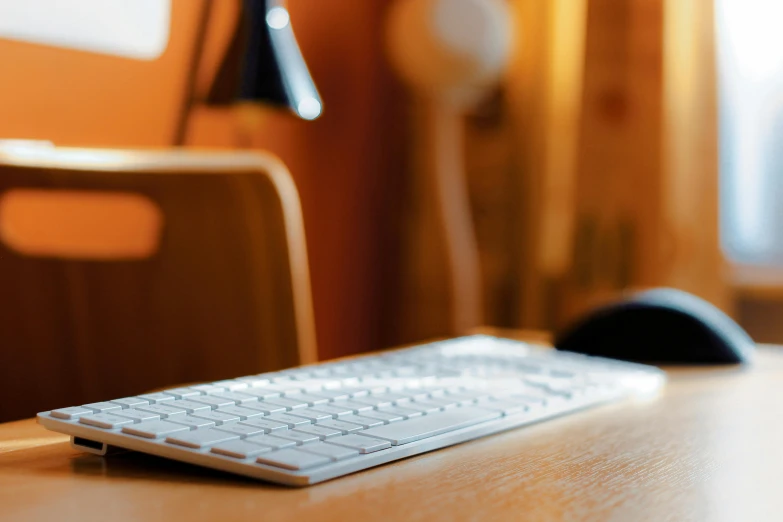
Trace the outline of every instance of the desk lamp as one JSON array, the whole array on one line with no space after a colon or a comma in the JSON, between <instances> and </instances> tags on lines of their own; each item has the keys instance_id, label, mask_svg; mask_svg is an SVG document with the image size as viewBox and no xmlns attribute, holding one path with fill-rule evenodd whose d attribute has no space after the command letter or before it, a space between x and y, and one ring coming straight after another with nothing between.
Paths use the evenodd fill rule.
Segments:
<instances>
[{"instance_id":1,"label":"desk lamp","mask_svg":"<svg viewBox=\"0 0 783 522\"><path fill-rule=\"evenodd\" d=\"M283 0L244 0L243 5L245 11L243 32L246 45L241 67L237 99L245 101L261 100L272 104L290 108L296 115L305 120L312 120L320 116L322 108L321 99L304 61L293 33L288 12Z\"/></svg>"},{"instance_id":2,"label":"desk lamp","mask_svg":"<svg viewBox=\"0 0 783 522\"><path fill-rule=\"evenodd\" d=\"M322 101L302 56L293 32L285 0L242 0L239 25L205 101L210 105L234 105L244 134L250 134L258 124L261 103L286 108L301 119L314 120L322 114ZM208 19L208 10L204 17L205 24Z\"/></svg>"}]
</instances>

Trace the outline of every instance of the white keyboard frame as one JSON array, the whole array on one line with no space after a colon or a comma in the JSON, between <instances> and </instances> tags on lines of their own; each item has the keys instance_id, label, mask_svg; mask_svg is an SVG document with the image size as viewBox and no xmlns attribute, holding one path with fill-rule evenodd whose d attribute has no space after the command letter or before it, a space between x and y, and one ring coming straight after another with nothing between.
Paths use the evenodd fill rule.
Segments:
<instances>
[{"instance_id":1,"label":"white keyboard frame","mask_svg":"<svg viewBox=\"0 0 783 522\"><path fill-rule=\"evenodd\" d=\"M629 397L623 393L611 396L566 402L562 405L550 406L507 416L494 420L410 443L328 464L311 470L291 471L258 463L252 458L243 460L211 453L209 449L193 450L167 443L162 439L153 440L88 426L75 421L52 418L47 411L38 415L38 422L48 429L107 445L146 453L179 461L212 468L245 476L291 486L307 486L390 462L531 424ZM80 445L78 449L104 455L110 448L95 451Z\"/></svg>"},{"instance_id":2,"label":"white keyboard frame","mask_svg":"<svg viewBox=\"0 0 783 522\"><path fill-rule=\"evenodd\" d=\"M535 407L523 412L508 415L486 422L368 454L363 454L310 469L295 471L258 463L255 458L239 459L212 453L209 448L192 449L165 442L165 438L149 439L123 433L118 429L108 430L83 424L77 419L69 420L53 417L50 412L38 413L37 421L47 429L70 435L72 445L80 450L104 456L113 447L137 451L188 463L290 486L307 486L387 463L554 418L609 403L632 398L637 394L630 388L616 387L600 394L596 393L567 400L552 401L545 406ZM665 380L665 374L657 368L605 359L603 361L622 370L640 370L649 375L655 375L660 378L660 386ZM80 438L90 442L87 446L76 442L73 438ZM384 353L366 355L370 358ZM359 357L350 360L357 361L365 357ZM384 354L395 354L394 350ZM518 343L521 347L527 343Z\"/></svg>"}]
</instances>

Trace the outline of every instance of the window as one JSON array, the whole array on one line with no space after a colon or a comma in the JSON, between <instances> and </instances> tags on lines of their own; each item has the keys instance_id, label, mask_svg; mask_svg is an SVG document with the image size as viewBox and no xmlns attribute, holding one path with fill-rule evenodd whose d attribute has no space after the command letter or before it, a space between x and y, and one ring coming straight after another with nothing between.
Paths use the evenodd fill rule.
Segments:
<instances>
[{"instance_id":1,"label":"window","mask_svg":"<svg viewBox=\"0 0 783 522\"><path fill-rule=\"evenodd\" d=\"M169 39L170 0L15 0L0 2L0 38L22 41L144 60L155 60L165 49Z\"/></svg>"},{"instance_id":2,"label":"window","mask_svg":"<svg viewBox=\"0 0 783 522\"><path fill-rule=\"evenodd\" d=\"M721 189L721 238L725 254L734 262L747 265L783 265L783 33L780 22L783 18L783 3L779 0L716 0L719 89Z\"/></svg>"}]
</instances>

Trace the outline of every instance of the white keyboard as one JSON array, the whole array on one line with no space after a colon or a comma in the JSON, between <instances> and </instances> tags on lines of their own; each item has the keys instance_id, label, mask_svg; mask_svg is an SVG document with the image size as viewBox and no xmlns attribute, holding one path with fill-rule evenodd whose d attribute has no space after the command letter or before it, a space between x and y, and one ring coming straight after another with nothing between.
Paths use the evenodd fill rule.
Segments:
<instances>
[{"instance_id":1,"label":"white keyboard","mask_svg":"<svg viewBox=\"0 0 783 522\"><path fill-rule=\"evenodd\" d=\"M299 486L313 484L403 458L605 403L659 390L666 380L663 371L652 367L568 353L509 340L485 336L469 336L343 361L262 374L39 413L38 420L46 428L71 435L74 447L104 456L112 445L283 484Z\"/></svg>"}]
</instances>

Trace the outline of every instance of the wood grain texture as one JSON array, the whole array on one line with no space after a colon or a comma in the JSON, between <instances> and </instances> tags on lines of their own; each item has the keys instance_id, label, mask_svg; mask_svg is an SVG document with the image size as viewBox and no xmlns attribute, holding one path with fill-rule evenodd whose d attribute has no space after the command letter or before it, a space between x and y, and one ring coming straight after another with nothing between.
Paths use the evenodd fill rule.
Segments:
<instances>
[{"instance_id":1,"label":"wood grain texture","mask_svg":"<svg viewBox=\"0 0 783 522\"><path fill-rule=\"evenodd\" d=\"M510 163L517 178L512 195L517 211L511 215L517 233L510 237L519 245L515 277L519 295L516 325L532 328L552 328L556 322L557 305L554 283L571 271L576 208L579 141L582 121L582 104L588 0L515 0L510 3L519 36L506 79L508 114L511 121L509 133L514 143L514 156Z\"/></svg>"},{"instance_id":2,"label":"wood grain texture","mask_svg":"<svg viewBox=\"0 0 783 522\"><path fill-rule=\"evenodd\" d=\"M42 148L32 155L0 154L0 192L22 187L41 190L118 191L139 194L155 202L163 214L165 223L158 252L148 259L99 260L24 256L0 245L0 344L3 353L0 368L0 394L9 397L24 388L25 394L12 400L0 400L0 420L24 418L40 411L140 393L148 389L182 382L212 380L284 368L317 359L303 221L296 189L284 165L271 155L256 153L217 153L186 151L130 151ZM36 386L27 385L30 376L35 375Z\"/></svg>"},{"instance_id":3,"label":"wood grain texture","mask_svg":"<svg viewBox=\"0 0 783 522\"><path fill-rule=\"evenodd\" d=\"M783 350L779 347L761 347L754 365L744 370L730 368L673 369L664 395L651 401L613 405L464 444L303 489L287 489L135 453L119 454L105 459L76 452L69 447L65 437L36 426L33 420L0 425L0 520L34 522L46 520L115 521L286 520L483 521L487 520L698 521L780 520L783 500L779 492L783 471L783 423L779 414L783 379Z\"/></svg>"},{"instance_id":4,"label":"wood grain texture","mask_svg":"<svg viewBox=\"0 0 783 522\"><path fill-rule=\"evenodd\" d=\"M695 294L728 311L731 306L724 273L725 265L719 243L717 144L717 116L713 3L658 0L590 0L588 4L577 177L575 188L575 220L571 264L562 281L558 326L564 325L598 304L615 299L624 290L660 286L676 287Z\"/></svg>"}]
</instances>

